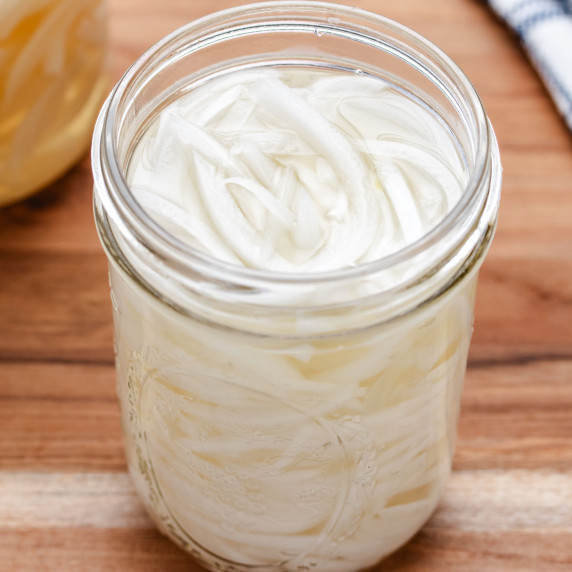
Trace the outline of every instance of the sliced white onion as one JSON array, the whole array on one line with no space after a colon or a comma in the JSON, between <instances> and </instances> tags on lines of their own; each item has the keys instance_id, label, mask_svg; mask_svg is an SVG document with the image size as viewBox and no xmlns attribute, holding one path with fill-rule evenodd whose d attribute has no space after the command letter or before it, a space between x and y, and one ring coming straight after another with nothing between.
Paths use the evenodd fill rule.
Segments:
<instances>
[{"instance_id":1,"label":"sliced white onion","mask_svg":"<svg viewBox=\"0 0 572 572\"><path fill-rule=\"evenodd\" d=\"M206 217L230 252L224 259L236 257L249 266L285 271L321 271L375 260L417 240L450 211L461 192L466 177L447 130L430 111L395 91L387 84L372 77L314 73L308 81L300 71L255 70L231 73L193 90L160 113L159 121L144 134L129 168L132 185L141 185L193 212L196 221ZM272 190L286 168L296 180L291 197L285 202ZM431 140L448 143L435 147L428 144L428 132ZM209 250L207 246L194 239L193 246Z\"/></svg>"},{"instance_id":2,"label":"sliced white onion","mask_svg":"<svg viewBox=\"0 0 572 572\"><path fill-rule=\"evenodd\" d=\"M270 337L244 335L224 329L236 326L232 320L215 330L198 321L180 320L160 305L151 309L152 332L143 340L154 349L140 358L135 351L119 359L120 372L131 384L122 386L124 404L137 403L137 411L124 405L124 420L133 441L131 468L139 488L146 493L171 534L188 536L206 549L202 555L209 562L209 551L244 565L345 572L370 567L413 535L434 509L450 465L456 395L465 363L471 314L470 290L458 292L441 312L422 317L415 314L379 330L372 328L337 338L304 338L304 321L293 312L291 320L301 339L289 339L290 329ZM448 213L460 195L466 176L453 142L432 150L432 143L451 138L447 129L430 111L381 80L314 71L261 69L254 72L234 72L196 88L162 112L158 121L142 136L127 174L135 196L157 221L182 239L220 259L257 268L303 273L351 266L381 258L418 239ZM129 348L140 348L140 304L125 285L125 311L118 319L129 336ZM153 467L152 477L140 467Z\"/></svg>"}]
</instances>

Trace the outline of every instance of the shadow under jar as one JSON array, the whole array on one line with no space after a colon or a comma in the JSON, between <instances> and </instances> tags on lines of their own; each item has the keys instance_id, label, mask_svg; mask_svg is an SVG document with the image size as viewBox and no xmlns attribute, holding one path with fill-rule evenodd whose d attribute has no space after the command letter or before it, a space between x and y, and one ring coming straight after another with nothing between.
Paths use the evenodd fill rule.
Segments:
<instances>
[{"instance_id":1,"label":"shadow under jar","mask_svg":"<svg viewBox=\"0 0 572 572\"><path fill-rule=\"evenodd\" d=\"M410 539L433 512L451 469L460 397L470 339L477 274L494 232L500 191L500 163L495 137L474 88L451 60L429 42L395 22L354 8L311 2L282 2L246 6L205 17L173 33L142 56L120 81L101 112L94 138L95 215L100 236L109 258L116 341L118 386L129 469L139 494L159 528L210 570L351 571L370 567Z\"/></svg>"}]
</instances>

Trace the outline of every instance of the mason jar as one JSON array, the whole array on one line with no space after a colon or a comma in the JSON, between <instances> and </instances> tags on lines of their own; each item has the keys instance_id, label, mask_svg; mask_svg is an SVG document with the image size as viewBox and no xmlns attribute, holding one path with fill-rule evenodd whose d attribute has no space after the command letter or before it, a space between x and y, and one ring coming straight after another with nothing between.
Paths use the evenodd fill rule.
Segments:
<instances>
[{"instance_id":1,"label":"mason jar","mask_svg":"<svg viewBox=\"0 0 572 572\"><path fill-rule=\"evenodd\" d=\"M52 182L78 160L87 151L96 117L107 91L107 38L104 0L8 0L0 3L0 206L17 201Z\"/></svg>"},{"instance_id":2,"label":"mason jar","mask_svg":"<svg viewBox=\"0 0 572 572\"><path fill-rule=\"evenodd\" d=\"M271 2L239 7L202 18L174 32L149 50L126 73L103 106L93 141L94 198L97 227L108 258L115 331L117 379L128 466L134 485L157 527L209 570L351 571L368 568L404 544L422 527L435 508L450 472L461 393L471 335L478 272L495 230L502 172L495 137L475 89L456 65L429 41L395 22L358 9L316 2ZM371 261L327 270L279 271L228 262L188 244L145 208L128 182L130 165L147 130L166 108L200 89L207 100L211 84L239 70L284 70L289 68L380 79L396 94L413 102L440 124L458 152L465 175L458 200L434 227L395 251ZM425 152L441 142L428 132L423 144Z\"/></svg>"}]
</instances>

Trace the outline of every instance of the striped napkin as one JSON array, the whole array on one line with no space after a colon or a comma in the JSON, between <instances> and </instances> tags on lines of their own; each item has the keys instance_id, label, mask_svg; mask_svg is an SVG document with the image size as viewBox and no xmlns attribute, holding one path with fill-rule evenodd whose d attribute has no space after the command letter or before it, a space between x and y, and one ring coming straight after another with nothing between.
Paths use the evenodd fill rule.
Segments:
<instances>
[{"instance_id":1,"label":"striped napkin","mask_svg":"<svg viewBox=\"0 0 572 572\"><path fill-rule=\"evenodd\" d=\"M572 0L486 0L497 14L518 35L530 58L546 85L570 129L572 131Z\"/></svg>"}]
</instances>

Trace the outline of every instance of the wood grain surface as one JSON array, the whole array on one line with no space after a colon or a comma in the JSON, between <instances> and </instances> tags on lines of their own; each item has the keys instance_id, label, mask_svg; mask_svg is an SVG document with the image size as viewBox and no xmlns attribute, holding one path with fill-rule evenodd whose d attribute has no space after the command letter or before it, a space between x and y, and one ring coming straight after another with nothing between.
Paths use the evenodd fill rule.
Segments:
<instances>
[{"instance_id":1,"label":"wood grain surface","mask_svg":"<svg viewBox=\"0 0 572 572\"><path fill-rule=\"evenodd\" d=\"M378 572L572 572L572 139L516 41L478 0L355 0L350 3L394 18L434 41L458 62L480 92L499 139L504 169L503 193L497 237L481 272L474 337L463 399L454 471L439 508L427 525L408 545L374 569ZM105 260L92 221L90 167L88 157L50 188L25 202L0 211L0 571L94 572L99 571L159 572L200 571L184 554L152 527L126 476L114 379L111 317ZM232 0L109 0L113 82L146 47L173 29L208 12L240 4Z\"/></svg>"}]
</instances>

